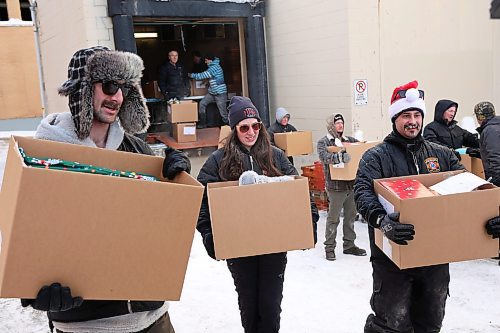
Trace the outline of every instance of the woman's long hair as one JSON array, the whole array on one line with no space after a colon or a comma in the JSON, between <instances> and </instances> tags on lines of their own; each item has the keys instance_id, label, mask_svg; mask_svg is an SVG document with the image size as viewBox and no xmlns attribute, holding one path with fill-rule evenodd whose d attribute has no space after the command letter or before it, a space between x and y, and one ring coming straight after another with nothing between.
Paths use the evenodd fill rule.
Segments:
<instances>
[{"instance_id":1,"label":"woman's long hair","mask_svg":"<svg viewBox=\"0 0 500 333\"><path fill-rule=\"evenodd\" d=\"M243 150L246 149L239 140L237 134L237 129L236 126L225 140L225 144L223 150L223 156L219 170L219 175L222 180L237 180L244 171L244 163L243 159L247 157ZM257 163L265 176L279 176L283 175L280 171L274 164L274 159L272 147L270 143L269 135L263 124L262 125L255 143L251 148L249 153L253 158L254 163Z\"/></svg>"}]
</instances>

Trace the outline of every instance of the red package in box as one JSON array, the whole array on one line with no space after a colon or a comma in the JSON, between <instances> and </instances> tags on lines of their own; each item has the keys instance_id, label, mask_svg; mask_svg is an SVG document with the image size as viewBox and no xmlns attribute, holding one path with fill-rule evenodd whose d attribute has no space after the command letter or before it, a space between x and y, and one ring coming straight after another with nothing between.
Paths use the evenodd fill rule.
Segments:
<instances>
[{"instance_id":1,"label":"red package in box","mask_svg":"<svg viewBox=\"0 0 500 333\"><path fill-rule=\"evenodd\" d=\"M384 187L396 194L399 198L404 199L417 198L433 196L436 195L419 181L413 179L407 179L401 180L386 180L380 182Z\"/></svg>"}]
</instances>

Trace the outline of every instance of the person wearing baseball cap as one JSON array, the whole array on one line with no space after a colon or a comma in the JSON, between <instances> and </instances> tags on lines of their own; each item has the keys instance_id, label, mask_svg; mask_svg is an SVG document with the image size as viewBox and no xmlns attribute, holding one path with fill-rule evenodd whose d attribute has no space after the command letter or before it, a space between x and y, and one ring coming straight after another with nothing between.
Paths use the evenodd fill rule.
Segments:
<instances>
[{"instance_id":1,"label":"person wearing baseball cap","mask_svg":"<svg viewBox=\"0 0 500 333\"><path fill-rule=\"evenodd\" d=\"M271 145L266 129L262 125L258 110L249 98L240 96L235 96L230 100L228 117L230 126L232 130L225 142L223 147L212 153L203 166L198 176L198 181L206 187L207 183L238 180L241 174L248 170L252 170L258 174L273 177L298 174L296 170L287 159L283 151ZM283 297L284 276L287 260L287 252L279 252L231 259L227 260L228 267L232 275L237 292L242 324L245 333L260 332L278 332L280 327L281 302ZM201 234L204 245L209 256L214 259L216 258L207 194L205 190L197 225L197 229ZM258 209L259 197L248 197L248 207L241 207L241 214L251 214L252 207ZM313 236L316 242L316 224L319 218L318 212L313 201L311 199L311 211L313 227ZM258 204L253 207L252 202Z\"/></svg>"},{"instance_id":2,"label":"person wearing baseball cap","mask_svg":"<svg viewBox=\"0 0 500 333\"><path fill-rule=\"evenodd\" d=\"M418 81L413 81L394 89L388 112L393 125L393 130L380 144L370 149L362 156L354 186L355 201L358 211L368 223L373 273L373 292L370 304L374 313L367 317L364 333L387 332L440 332L443 321L450 277L448 264L443 264L406 269L400 269L374 244L374 230L378 229L391 241L400 245L406 245L413 240L415 233L414 226L399 220L399 212L387 212L379 201L373 185L375 179L432 173L464 169L452 151L445 147L425 140L422 136L422 125L426 112L423 90L418 89ZM486 231L495 237L500 237L500 217L489 220L486 224Z\"/></svg>"}]
</instances>

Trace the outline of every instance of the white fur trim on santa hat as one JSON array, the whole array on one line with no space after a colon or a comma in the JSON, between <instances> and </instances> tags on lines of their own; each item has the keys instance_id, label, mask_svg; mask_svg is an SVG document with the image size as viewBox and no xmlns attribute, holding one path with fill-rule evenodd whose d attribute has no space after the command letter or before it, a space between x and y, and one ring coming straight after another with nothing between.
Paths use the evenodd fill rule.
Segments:
<instances>
[{"instance_id":1,"label":"white fur trim on santa hat","mask_svg":"<svg viewBox=\"0 0 500 333\"><path fill-rule=\"evenodd\" d=\"M416 88L411 88L406 91L406 98L401 98L397 100L389 106L389 115L390 119L391 119L402 111L413 108L421 110L425 117L426 112L425 103L423 99L419 97L419 92Z\"/></svg>"}]
</instances>

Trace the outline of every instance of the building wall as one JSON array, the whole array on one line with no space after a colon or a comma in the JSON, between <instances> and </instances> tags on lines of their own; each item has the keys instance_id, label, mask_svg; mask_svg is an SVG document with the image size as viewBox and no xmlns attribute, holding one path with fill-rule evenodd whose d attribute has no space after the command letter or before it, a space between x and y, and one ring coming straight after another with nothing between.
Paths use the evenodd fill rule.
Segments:
<instances>
[{"instance_id":1,"label":"building wall","mask_svg":"<svg viewBox=\"0 0 500 333\"><path fill-rule=\"evenodd\" d=\"M114 43L111 18L107 17L107 0L39 0L37 12L40 32L40 44L45 84L47 113L68 111L67 98L58 96L57 89L67 78L67 70L69 62L74 52L80 49L92 46L101 45L114 49Z\"/></svg>"},{"instance_id":2,"label":"building wall","mask_svg":"<svg viewBox=\"0 0 500 333\"><path fill-rule=\"evenodd\" d=\"M8 11L9 21L4 21L0 22L0 39L1 43L0 50L0 120L9 119L38 117L42 115L42 108L40 95L39 80L33 28L31 22L21 21L21 14L18 1L10 0L6 2Z\"/></svg>"},{"instance_id":3,"label":"building wall","mask_svg":"<svg viewBox=\"0 0 500 333\"><path fill-rule=\"evenodd\" d=\"M485 99L498 103L500 83L499 47L500 41L500 21L489 20L490 0L424 0L416 2L389 0L324 1L275 0L267 2L266 25L271 107L284 106L290 111L292 124L301 129L313 130L315 141L325 133L324 119L330 114L340 112L346 119L346 133L351 135L357 130L362 130L364 139L382 139L391 129L391 123L386 114L393 88L417 78L426 93L427 116L424 123L432 121L435 102L443 98L456 100L459 104L457 119L471 115L474 104ZM353 82L357 79L368 79L368 105L354 106Z\"/></svg>"}]
</instances>

